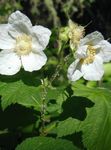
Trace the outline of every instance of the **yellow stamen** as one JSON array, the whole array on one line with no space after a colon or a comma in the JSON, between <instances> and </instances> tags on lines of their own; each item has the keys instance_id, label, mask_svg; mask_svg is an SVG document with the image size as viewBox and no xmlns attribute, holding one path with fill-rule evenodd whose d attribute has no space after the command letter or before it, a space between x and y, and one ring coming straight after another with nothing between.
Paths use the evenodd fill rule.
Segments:
<instances>
[{"instance_id":1,"label":"yellow stamen","mask_svg":"<svg viewBox=\"0 0 111 150\"><path fill-rule=\"evenodd\" d=\"M25 34L23 34L19 36L16 38L16 44L15 51L16 51L18 55L26 55L30 53L32 48L32 38L29 36Z\"/></svg>"},{"instance_id":2,"label":"yellow stamen","mask_svg":"<svg viewBox=\"0 0 111 150\"><path fill-rule=\"evenodd\" d=\"M88 56L87 57L83 59L83 57L80 61L80 63L84 64L88 64L93 63L93 62L95 58L96 52L95 51L96 49L92 46L88 46L87 54Z\"/></svg>"}]
</instances>

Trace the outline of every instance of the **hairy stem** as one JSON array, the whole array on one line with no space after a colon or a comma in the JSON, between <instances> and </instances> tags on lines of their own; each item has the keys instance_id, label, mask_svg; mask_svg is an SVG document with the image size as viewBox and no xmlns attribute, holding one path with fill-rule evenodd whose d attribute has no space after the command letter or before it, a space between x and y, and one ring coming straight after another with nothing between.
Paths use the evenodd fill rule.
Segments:
<instances>
[{"instance_id":1,"label":"hairy stem","mask_svg":"<svg viewBox=\"0 0 111 150\"><path fill-rule=\"evenodd\" d=\"M41 135L42 135L46 134L44 133L45 125L46 121L45 120L46 109L46 105L45 102L47 93L46 88L46 86L44 80L41 80L41 82L43 86L43 90L41 94L42 103L41 110Z\"/></svg>"}]
</instances>

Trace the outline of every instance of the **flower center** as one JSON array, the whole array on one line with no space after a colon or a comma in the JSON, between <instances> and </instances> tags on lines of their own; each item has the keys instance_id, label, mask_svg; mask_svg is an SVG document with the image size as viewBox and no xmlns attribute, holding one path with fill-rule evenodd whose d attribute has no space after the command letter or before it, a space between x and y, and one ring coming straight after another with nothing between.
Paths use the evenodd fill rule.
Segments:
<instances>
[{"instance_id":1,"label":"flower center","mask_svg":"<svg viewBox=\"0 0 111 150\"><path fill-rule=\"evenodd\" d=\"M95 51L96 49L92 46L89 45L87 51L87 55L89 55L85 58L83 60L83 58L79 61L83 64L88 64L93 63L93 62L95 58L96 52Z\"/></svg>"},{"instance_id":2,"label":"flower center","mask_svg":"<svg viewBox=\"0 0 111 150\"><path fill-rule=\"evenodd\" d=\"M15 51L16 51L18 55L26 55L30 53L32 48L32 38L29 36L25 34L21 35L16 38L16 44Z\"/></svg>"}]
</instances>

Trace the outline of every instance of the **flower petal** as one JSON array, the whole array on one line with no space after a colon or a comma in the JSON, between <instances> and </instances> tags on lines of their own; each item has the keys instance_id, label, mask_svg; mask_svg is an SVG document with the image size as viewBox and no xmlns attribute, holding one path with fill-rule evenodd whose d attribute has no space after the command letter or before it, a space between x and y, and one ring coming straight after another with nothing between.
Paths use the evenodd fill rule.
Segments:
<instances>
[{"instance_id":1,"label":"flower petal","mask_svg":"<svg viewBox=\"0 0 111 150\"><path fill-rule=\"evenodd\" d=\"M108 62L111 61L111 45L108 41L104 40L103 40L98 44L100 47L100 52L98 54L101 58L102 56L102 58L104 62Z\"/></svg>"},{"instance_id":2,"label":"flower petal","mask_svg":"<svg viewBox=\"0 0 111 150\"><path fill-rule=\"evenodd\" d=\"M97 56L95 56L95 59L93 63L87 64L83 64L81 68L81 70L83 74L84 79L92 81L97 81L101 80L102 77L104 73L103 65L103 61L101 57Z\"/></svg>"},{"instance_id":3,"label":"flower petal","mask_svg":"<svg viewBox=\"0 0 111 150\"><path fill-rule=\"evenodd\" d=\"M40 70L42 67L43 66L44 66L47 60L47 58L45 54L41 51L39 52L38 50L38 53L31 53L28 55L23 55L21 56L22 64L24 68L25 71L27 71L31 72L36 70Z\"/></svg>"},{"instance_id":4,"label":"flower petal","mask_svg":"<svg viewBox=\"0 0 111 150\"><path fill-rule=\"evenodd\" d=\"M9 27L7 24L1 24L0 27L0 49L13 49L15 44L14 38L13 40L11 37L8 33Z\"/></svg>"},{"instance_id":5,"label":"flower petal","mask_svg":"<svg viewBox=\"0 0 111 150\"><path fill-rule=\"evenodd\" d=\"M48 44L50 38L51 32L49 29L39 25L38 26L34 26L32 29L33 44L34 50L36 46L37 51L38 50L44 50Z\"/></svg>"},{"instance_id":6,"label":"flower petal","mask_svg":"<svg viewBox=\"0 0 111 150\"><path fill-rule=\"evenodd\" d=\"M21 20L19 21L18 22L11 25L10 24L9 33L13 38L17 38L15 37L22 35L20 34L25 34L30 35L30 29L25 22L22 22Z\"/></svg>"},{"instance_id":7,"label":"flower petal","mask_svg":"<svg viewBox=\"0 0 111 150\"><path fill-rule=\"evenodd\" d=\"M81 71L81 64L78 62L81 60L78 59L76 60L69 66L68 70L68 74L67 75L69 80L74 81L79 80L83 75Z\"/></svg>"},{"instance_id":8,"label":"flower petal","mask_svg":"<svg viewBox=\"0 0 111 150\"><path fill-rule=\"evenodd\" d=\"M20 59L15 53L7 51L8 50L3 50L5 51L1 51L0 54L0 74L5 75L14 75L15 74L20 70L21 66L21 60Z\"/></svg>"},{"instance_id":9,"label":"flower petal","mask_svg":"<svg viewBox=\"0 0 111 150\"><path fill-rule=\"evenodd\" d=\"M19 21L24 22L30 27L32 27L32 24L29 18L25 15L19 11L16 11L10 15L8 21L9 24L14 24L18 22Z\"/></svg>"},{"instance_id":10,"label":"flower petal","mask_svg":"<svg viewBox=\"0 0 111 150\"><path fill-rule=\"evenodd\" d=\"M75 57L78 58L83 58L87 57L87 50L88 46L86 45L78 47L77 51L75 53Z\"/></svg>"},{"instance_id":11,"label":"flower petal","mask_svg":"<svg viewBox=\"0 0 111 150\"><path fill-rule=\"evenodd\" d=\"M98 42L102 41L103 39L104 41L104 38L102 34L100 32L96 31L95 32L91 32L93 33L86 35L82 40L81 38L80 43L81 47L83 45L93 45L91 46L98 44Z\"/></svg>"}]
</instances>

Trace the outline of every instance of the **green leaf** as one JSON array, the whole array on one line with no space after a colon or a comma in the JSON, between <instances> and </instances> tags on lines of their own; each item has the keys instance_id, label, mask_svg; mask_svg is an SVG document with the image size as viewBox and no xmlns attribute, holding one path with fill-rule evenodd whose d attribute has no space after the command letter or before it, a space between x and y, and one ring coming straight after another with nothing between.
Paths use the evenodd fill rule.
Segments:
<instances>
[{"instance_id":1,"label":"green leaf","mask_svg":"<svg viewBox=\"0 0 111 150\"><path fill-rule=\"evenodd\" d=\"M18 80L20 81L6 83L4 82L0 82L0 95L2 96L1 101L2 108L4 109L8 106L12 104L13 104L17 103L22 105L26 107L32 107L32 106L36 108L37 109L39 109L40 103L39 105L40 101L40 97L41 99L40 94L41 94L40 91L41 87L40 86L36 87L32 86L28 86L27 84L24 84L22 80Z\"/></svg>"},{"instance_id":2,"label":"green leaf","mask_svg":"<svg viewBox=\"0 0 111 150\"><path fill-rule=\"evenodd\" d=\"M47 102L47 111L51 114L52 113L53 114L57 114L55 113L60 114L62 112L62 108L61 108L63 101L67 100L66 99L66 96L64 94L64 88L53 88L49 87L51 88L47 88L47 96L46 97L48 101Z\"/></svg>"},{"instance_id":3,"label":"green leaf","mask_svg":"<svg viewBox=\"0 0 111 150\"><path fill-rule=\"evenodd\" d=\"M70 135L79 130L78 127L79 127L81 123L82 122L76 119L74 119L70 117L71 118L69 118L65 120L60 122L57 128L57 133L58 137L62 137L65 136Z\"/></svg>"},{"instance_id":4,"label":"green leaf","mask_svg":"<svg viewBox=\"0 0 111 150\"><path fill-rule=\"evenodd\" d=\"M73 143L67 140L57 139L56 139L49 137L32 137L34 138L29 138L24 141L19 145L17 146L16 150L53 150L51 149L56 150L77 150L77 148L73 146L75 145L71 144Z\"/></svg>"},{"instance_id":5,"label":"green leaf","mask_svg":"<svg viewBox=\"0 0 111 150\"><path fill-rule=\"evenodd\" d=\"M98 89L92 88L87 88L84 86L80 86L75 84L74 89L75 95L78 96L82 96L86 97L95 103L93 108L87 109L87 116L83 123L82 124L81 128L83 131L83 140L86 147L91 150L106 150L104 149L110 150L111 148L111 112L111 91L108 90L103 88L103 89L96 88Z\"/></svg>"},{"instance_id":6,"label":"green leaf","mask_svg":"<svg viewBox=\"0 0 111 150\"><path fill-rule=\"evenodd\" d=\"M21 74L17 76L12 77L14 78L7 77L7 78L3 76L0 79L0 86L1 104L3 109L7 108L9 105L17 103L22 105L26 107L34 107L34 109L39 110L37 111L41 110L42 100L44 94L43 91L43 84L42 86L39 79L39 83L38 82L38 78L37 80L34 76L36 75L27 74L29 75L23 74ZM53 112L55 111L59 113L61 112L61 106L64 99L62 95L63 95L63 93L64 89L48 87L46 89L46 93L45 102L47 106L47 111L49 112ZM52 101L56 101L55 102L53 105Z\"/></svg>"},{"instance_id":7,"label":"green leaf","mask_svg":"<svg viewBox=\"0 0 111 150\"><path fill-rule=\"evenodd\" d=\"M82 131L83 133L83 141L86 148L87 146L87 149L94 150L110 150L111 148L111 107L111 91L108 90L103 88L89 88L79 84L74 84L74 85L72 88L74 91L75 96L79 96L87 98L91 100L94 104L94 106L90 108L86 108L87 112L87 114L86 118L82 121L76 119L70 118L60 122L57 128L59 137L69 135L78 131Z\"/></svg>"}]
</instances>

